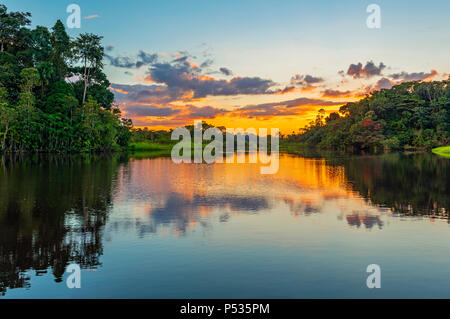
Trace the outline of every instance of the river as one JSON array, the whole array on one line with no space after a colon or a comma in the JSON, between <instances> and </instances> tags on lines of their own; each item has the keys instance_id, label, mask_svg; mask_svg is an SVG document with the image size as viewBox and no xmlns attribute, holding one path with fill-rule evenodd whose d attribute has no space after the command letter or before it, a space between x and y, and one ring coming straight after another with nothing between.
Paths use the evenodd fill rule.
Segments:
<instances>
[{"instance_id":1,"label":"river","mask_svg":"<svg viewBox=\"0 0 450 319\"><path fill-rule=\"evenodd\" d=\"M280 154L279 172L273 175L261 175L258 164L174 164L170 158L142 156L52 156L4 157L0 165L0 298L367 298L450 297L450 160L430 154L395 154L382 155L301 156ZM381 289L369 289L366 284L367 265L378 264L381 270ZM81 288L69 289L66 283L69 274L65 271L70 263L81 266Z\"/></svg>"}]
</instances>

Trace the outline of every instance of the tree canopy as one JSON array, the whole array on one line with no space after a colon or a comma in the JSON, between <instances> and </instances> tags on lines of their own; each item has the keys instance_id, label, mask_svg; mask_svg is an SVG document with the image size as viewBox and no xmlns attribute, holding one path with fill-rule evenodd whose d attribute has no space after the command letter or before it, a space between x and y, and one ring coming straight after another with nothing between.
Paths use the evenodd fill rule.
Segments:
<instances>
[{"instance_id":1,"label":"tree canopy","mask_svg":"<svg viewBox=\"0 0 450 319\"><path fill-rule=\"evenodd\" d=\"M392 88L378 91L356 103L348 103L340 108L339 112L333 112L326 117L323 110L318 114L316 119L299 134L294 134L287 137L288 141L296 141L309 146L338 149L348 148L365 149L406 149L410 148L421 149L428 149L438 146L450 144L450 80L430 82L411 82L403 83Z\"/></svg>"},{"instance_id":2,"label":"tree canopy","mask_svg":"<svg viewBox=\"0 0 450 319\"><path fill-rule=\"evenodd\" d=\"M9 12L5 6L0 4L0 135L1 151L83 152L109 151L127 147L130 139L131 120L122 118L119 109L114 103L114 94L108 89L110 84L103 70L104 49L101 44L102 37L91 34L82 34L74 40L69 37L62 22L58 20L50 30L42 25L31 29L31 13Z\"/></svg>"}]
</instances>

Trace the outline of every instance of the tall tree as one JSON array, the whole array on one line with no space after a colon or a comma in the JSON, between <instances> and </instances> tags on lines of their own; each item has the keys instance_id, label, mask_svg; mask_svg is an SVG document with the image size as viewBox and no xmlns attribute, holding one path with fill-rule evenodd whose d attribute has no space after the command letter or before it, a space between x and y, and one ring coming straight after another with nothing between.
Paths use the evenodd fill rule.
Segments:
<instances>
[{"instance_id":1,"label":"tall tree","mask_svg":"<svg viewBox=\"0 0 450 319\"><path fill-rule=\"evenodd\" d=\"M84 85L82 100L82 104L84 104L88 87L90 85L93 75L103 68L103 64L102 62L104 55L104 49L101 45L101 41L102 37L92 34L82 34L76 39L74 46L75 58L82 64L83 68L81 75L83 79Z\"/></svg>"},{"instance_id":2,"label":"tall tree","mask_svg":"<svg viewBox=\"0 0 450 319\"><path fill-rule=\"evenodd\" d=\"M56 69L57 76L59 81L64 80L68 73L68 65L67 61L71 58L71 43L70 38L66 32L64 25L59 19L55 24L52 29L51 38L51 45L52 47L50 55L50 61Z\"/></svg>"},{"instance_id":3,"label":"tall tree","mask_svg":"<svg viewBox=\"0 0 450 319\"><path fill-rule=\"evenodd\" d=\"M52 46L51 39L51 34L47 28L42 26L38 26L33 30L31 31L32 47L32 58L35 63L39 63L45 61L49 61L51 53Z\"/></svg>"},{"instance_id":4,"label":"tall tree","mask_svg":"<svg viewBox=\"0 0 450 319\"><path fill-rule=\"evenodd\" d=\"M22 80L21 83L21 91L19 99L19 104L26 105L24 106L30 107L34 106L34 99L33 88L40 83L40 78L38 70L34 68L27 68L22 70L21 75Z\"/></svg>"},{"instance_id":5,"label":"tall tree","mask_svg":"<svg viewBox=\"0 0 450 319\"><path fill-rule=\"evenodd\" d=\"M35 106L35 98L33 90L40 82L39 74L36 68L24 68L21 73L21 92L19 96L19 102L17 106L18 115L21 129L20 134L20 148L22 149L37 148L36 141L39 138L33 133L37 125L36 121L38 115Z\"/></svg>"}]
</instances>

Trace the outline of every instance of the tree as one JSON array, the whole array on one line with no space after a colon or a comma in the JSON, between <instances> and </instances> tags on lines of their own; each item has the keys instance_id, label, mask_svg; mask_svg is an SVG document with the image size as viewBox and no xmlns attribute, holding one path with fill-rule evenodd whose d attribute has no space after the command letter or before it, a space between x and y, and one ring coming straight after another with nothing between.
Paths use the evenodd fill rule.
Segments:
<instances>
[{"instance_id":1,"label":"tree","mask_svg":"<svg viewBox=\"0 0 450 319\"><path fill-rule=\"evenodd\" d=\"M334 121L340 119L340 117L339 113L335 112L332 112L325 120L327 124L332 121Z\"/></svg>"},{"instance_id":2,"label":"tree","mask_svg":"<svg viewBox=\"0 0 450 319\"><path fill-rule=\"evenodd\" d=\"M5 52L0 52L0 85L7 89L9 98L11 103L17 97L19 93L20 77L20 70L18 58L13 55L9 53Z\"/></svg>"},{"instance_id":3,"label":"tree","mask_svg":"<svg viewBox=\"0 0 450 319\"><path fill-rule=\"evenodd\" d=\"M19 124L21 128L21 132L18 132L20 137L19 140L21 149L29 149L37 146L35 143L39 136L33 134L39 123L37 121L38 114L35 105L35 97L33 91L34 87L40 84L39 72L34 68L26 68L21 71L21 91L19 95L19 101L16 109L18 113Z\"/></svg>"},{"instance_id":4,"label":"tree","mask_svg":"<svg viewBox=\"0 0 450 319\"><path fill-rule=\"evenodd\" d=\"M41 26L37 26L34 30L31 31L31 37L32 41L31 45L32 49L32 60L35 62L44 61L48 61L50 57L51 53L52 46L51 39L51 35L49 31L46 27Z\"/></svg>"},{"instance_id":5,"label":"tree","mask_svg":"<svg viewBox=\"0 0 450 319\"><path fill-rule=\"evenodd\" d=\"M104 49L101 45L101 41L102 37L92 34L81 34L75 42L74 47L74 53L76 60L82 64L83 70L81 75L83 79L84 85L82 100L82 104L85 104L87 89L91 82L92 75L99 71L103 66L102 62L104 55Z\"/></svg>"},{"instance_id":6,"label":"tree","mask_svg":"<svg viewBox=\"0 0 450 319\"><path fill-rule=\"evenodd\" d=\"M41 94L43 95L45 90L54 80L57 76L57 72L55 67L49 62L43 62L41 63L40 63L37 69L39 74L41 87Z\"/></svg>"},{"instance_id":7,"label":"tree","mask_svg":"<svg viewBox=\"0 0 450 319\"><path fill-rule=\"evenodd\" d=\"M52 63L56 70L57 76L57 80L61 81L65 79L65 78L68 73L68 68L67 61L72 57L71 48L71 42L69 37L66 31L63 23L59 19L55 24L52 29L51 38L50 36L52 49L51 49L49 62Z\"/></svg>"},{"instance_id":8,"label":"tree","mask_svg":"<svg viewBox=\"0 0 450 319\"><path fill-rule=\"evenodd\" d=\"M0 4L0 52L3 52L7 46L14 46L18 38L18 34L21 28L31 23L30 18L31 14L27 12L26 13L18 12L7 12L6 6Z\"/></svg>"},{"instance_id":9,"label":"tree","mask_svg":"<svg viewBox=\"0 0 450 319\"><path fill-rule=\"evenodd\" d=\"M320 109L318 113L315 121L315 125L320 127L321 126L322 126L324 121L325 115L325 111L324 109Z\"/></svg>"},{"instance_id":10,"label":"tree","mask_svg":"<svg viewBox=\"0 0 450 319\"><path fill-rule=\"evenodd\" d=\"M32 89L40 83L40 78L38 70L34 68L27 68L22 70L21 75L21 92L19 98L19 103L28 107L34 107L35 98Z\"/></svg>"},{"instance_id":11,"label":"tree","mask_svg":"<svg viewBox=\"0 0 450 319\"><path fill-rule=\"evenodd\" d=\"M0 127L3 131L2 146L2 151L5 151L6 147L6 142L9 131L16 119L17 115L14 109L9 107L7 96L7 92L6 88L1 87L0 90Z\"/></svg>"}]
</instances>

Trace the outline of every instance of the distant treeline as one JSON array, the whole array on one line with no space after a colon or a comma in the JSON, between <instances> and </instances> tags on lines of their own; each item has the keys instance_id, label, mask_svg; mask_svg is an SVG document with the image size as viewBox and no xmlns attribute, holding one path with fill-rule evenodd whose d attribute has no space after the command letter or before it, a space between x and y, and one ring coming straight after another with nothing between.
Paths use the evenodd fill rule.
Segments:
<instances>
[{"instance_id":1,"label":"distant treeline","mask_svg":"<svg viewBox=\"0 0 450 319\"><path fill-rule=\"evenodd\" d=\"M167 130L153 130L146 128L133 128L132 130L131 147L136 146L137 149L141 148L145 148L145 143L150 143L153 147L156 144L173 145L179 142L179 139L171 140L173 129ZM226 150L227 142L231 137L236 147L239 145L237 141L242 140L245 142L245 150L249 150L250 143L255 142L254 146L261 145L262 142L260 138L257 134L253 134L243 130L242 131L238 130L233 133L228 133L226 128L223 126L217 127L202 121L202 137L207 129L216 128L222 137L222 139L224 150ZM194 133L195 129L194 125L188 125L184 127L190 132L190 136L192 137L191 142L194 143ZM264 146L270 147L272 143L272 137L269 133L264 141ZM215 138L210 139L212 140L203 139L201 144L206 145L212 142Z\"/></svg>"},{"instance_id":2,"label":"distant treeline","mask_svg":"<svg viewBox=\"0 0 450 319\"><path fill-rule=\"evenodd\" d=\"M385 149L429 149L433 147L450 144L450 79L445 81L423 82L409 82L376 92L358 102L346 104L340 108L339 112L334 112L327 116L324 110L320 110L317 118L298 134L293 134L285 137L284 141L300 143L306 146L333 149L364 149L368 150Z\"/></svg>"},{"instance_id":3,"label":"distant treeline","mask_svg":"<svg viewBox=\"0 0 450 319\"><path fill-rule=\"evenodd\" d=\"M171 136L174 129L166 130L154 130L146 128L138 128L132 130L132 136L131 140L136 143L143 142L147 142L159 144L173 144L177 143L177 140L171 140ZM203 122L202 123L202 132L210 128L214 128L216 126ZM194 136L194 125L188 125L184 128L188 129L192 136ZM222 126L223 127L216 127L225 135L226 128Z\"/></svg>"},{"instance_id":4,"label":"distant treeline","mask_svg":"<svg viewBox=\"0 0 450 319\"><path fill-rule=\"evenodd\" d=\"M74 40L69 37L62 22L58 20L51 30L41 26L30 29L31 13L15 12L8 12L4 5L0 5L0 147L3 152L29 151L36 152L86 152L109 151L127 147L130 136L131 121L121 118L119 109L114 106L114 96L108 89L110 84L103 70L104 49L101 44L102 37L91 34L82 34Z\"/></svg>"}]
</instances>

